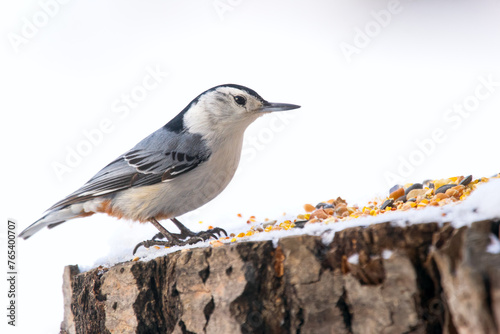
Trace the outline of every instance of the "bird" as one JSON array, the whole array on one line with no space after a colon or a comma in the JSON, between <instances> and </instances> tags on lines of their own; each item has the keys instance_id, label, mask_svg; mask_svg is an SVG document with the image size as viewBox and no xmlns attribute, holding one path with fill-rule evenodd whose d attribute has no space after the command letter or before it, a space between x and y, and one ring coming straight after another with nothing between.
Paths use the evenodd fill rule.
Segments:
<instances>
[{"instance_id":1,"label":"bird","mask_svg":"<svg viewBox=\"0 0 500 334\"><path fill-rule=\"evenodd\" d=\"M234 176L239 163L246 128L259 117L269 113L297 109L301 106L293 104L268 102L252 89L236 84L225 84L210 88L196 97L178 114L163 126L142 140L131 149L121 155L103 168L81 187L49 208L42 217L18 234L20 238L27 239L44 227L52 228L72 219L90 216L97 213L103 213L113 217L144 223L149 222L160 231L150 240L146 240L136 245L132 253L142 246L164 245L168 246L192 244L227 233L222 228L215 228L205 231L193 232L181 223L176 217L197 209L212 200L224 190ZM169 218L181 233L172 233L158 222Z\"/></svg>"}]
</instances>

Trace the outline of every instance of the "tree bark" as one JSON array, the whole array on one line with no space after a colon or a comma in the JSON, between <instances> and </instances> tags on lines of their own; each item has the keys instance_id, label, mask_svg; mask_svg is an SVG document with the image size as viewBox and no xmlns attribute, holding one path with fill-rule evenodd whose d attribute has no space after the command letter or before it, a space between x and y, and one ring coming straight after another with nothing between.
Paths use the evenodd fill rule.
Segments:
<instances>
[{"instance_id":1,"label":"tree bark","mask_svg":"<svg viewBox=\"0 0 500 334\"><path fill-rule=\"evenodd\" d=\"M486 252L491 235L499 236L499 221L483 221L456 230L448 224L429 223L399 227L389 223L350 228L337 232L329 246L323 243L321 237L304 235L281 238L275 248L271 241L243 242L212 248L187 249L145 262L125 262L106 269L99 268L78 274L75 267L67 267L64 277L65 316L61 329L62 333L447 333L498 333L500 326L500 255Z\"/></svg>"}]
</instances>

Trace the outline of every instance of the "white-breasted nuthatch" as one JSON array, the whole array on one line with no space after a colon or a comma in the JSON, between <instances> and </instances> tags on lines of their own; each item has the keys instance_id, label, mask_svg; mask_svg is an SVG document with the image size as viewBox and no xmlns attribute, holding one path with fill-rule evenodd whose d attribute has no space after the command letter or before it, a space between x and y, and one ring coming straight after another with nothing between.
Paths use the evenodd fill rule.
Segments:
<instances>
[{"instance_id":1,"label":"white-breasted nuthatch","mask_svg":"<svg viewBox=\"0 0 500 334\"><path fill-rule=\"evenodd\" d=\"M255 120L262 115L270 112L297 109L298 105L268 102L251 89L236 84L227 84L214 87L202 93L168 123L141 141L136 146L107 165L79 189L48 209L46 214L19 234L25 240L44 227L51 228L71 219L89 216L95 213L105 213L111 216L142 222L150 222L156 226L160 232L151 240L145 241L137 245L135 250L142 245L148 247L152 245L181 245L199 242L226 231L219 228L197 233L191 231L178 221L175 217L196 209L213 199L227 186L236 171L241 154L244 131ZM181 232L172 234L157 222L163 219L171 219ZM166 237L167 241L154 240Z\"/></svg>"}]
</instances>

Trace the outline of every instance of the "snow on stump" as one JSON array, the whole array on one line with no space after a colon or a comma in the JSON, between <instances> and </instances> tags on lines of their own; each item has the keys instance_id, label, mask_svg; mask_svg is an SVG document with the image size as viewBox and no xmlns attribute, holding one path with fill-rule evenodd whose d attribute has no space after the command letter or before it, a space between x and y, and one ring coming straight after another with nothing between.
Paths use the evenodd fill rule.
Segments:
<instances>
[{"instance_id":1,"label":"snow on stump","mask_svg":"<svg viewBox=\"0 0 500 334\"><path fill-rule=\"evenodd\" d=\"M499 234L500 221L486 220L456 229L449 224L426 223L401 227L386 223L350 228L337 232L332 242L325 246L320 236L299 235L281 238L275 248L272 241L261 241L234 243L215 248L196 248L183 250L145 262L139 261L121 263L107 269L98 268L78 274L75 266L66 267L64 278L65 315L61 333L404 333L498 333L500 326L500 253L490 249L490 236Z\"/></svg>"}]
</instances>

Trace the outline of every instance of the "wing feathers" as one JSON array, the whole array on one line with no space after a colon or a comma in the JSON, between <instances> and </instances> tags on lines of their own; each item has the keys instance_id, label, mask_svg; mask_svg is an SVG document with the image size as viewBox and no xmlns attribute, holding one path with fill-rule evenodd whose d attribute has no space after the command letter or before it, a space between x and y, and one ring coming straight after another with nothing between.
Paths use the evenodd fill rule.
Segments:
<instances>
[{"instance_id":1,"label":"wing feathers","mask_svg":"<svg viewBox=\"0 0 500 334\"><path fill-rule=\"evenodd\" d=\"M108 195L133 187L150 185L171 180L180 175L194 169L210 157L210 152L201 136L194 134L169 132L166 128L161 128L140 142L131 150L116 159L100 171L79 189L61 201L53 205L49 210L64 208L69 205L89 200L96 197Z\"/></svg>"}]
</instances>

